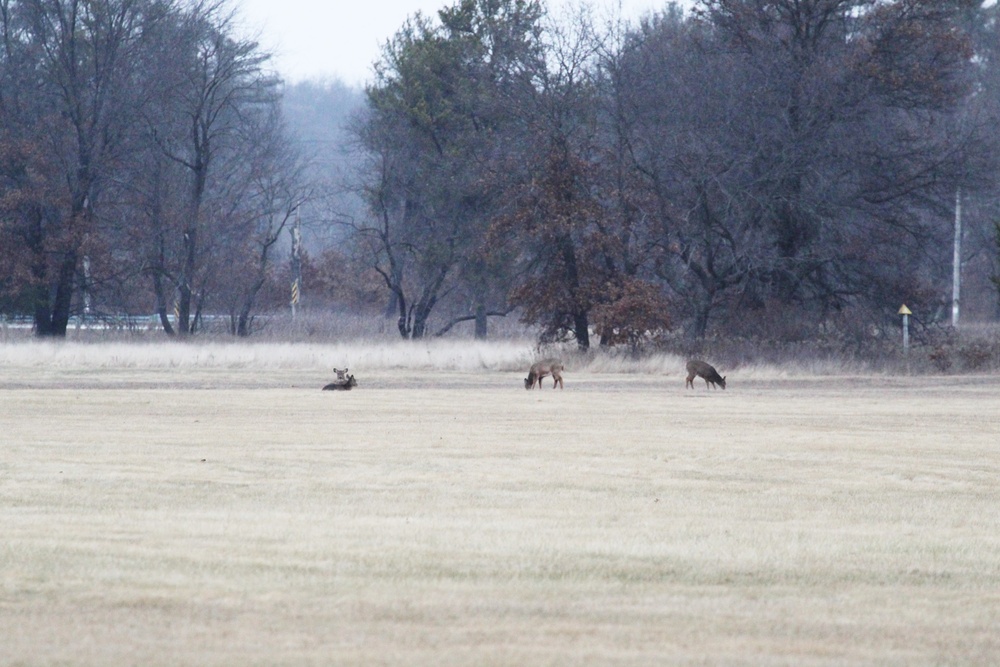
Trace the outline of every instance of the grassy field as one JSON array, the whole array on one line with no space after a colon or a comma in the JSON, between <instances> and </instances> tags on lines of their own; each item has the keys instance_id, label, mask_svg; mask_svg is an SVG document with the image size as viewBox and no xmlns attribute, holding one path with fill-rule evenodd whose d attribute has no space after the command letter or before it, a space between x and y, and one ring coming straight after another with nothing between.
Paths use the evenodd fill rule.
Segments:
<instances>
[{"instance_id":1,"label":"grassy field","mask_svg":"<svg viewBox=\"0 0 1000 667\"><path fill-rule=\"evenodd\" d=\"M40 346L0 346L0 665L987 665L1000 663L1000 378L823 376L763 369L727 369L728 391L684 390L683 360L664 358L627 368L597 359L567 363L566 390L525 392L521 380L532 351L522 346L377 350L328 348ZM350 365L361 386L352 392L320 392L333 366Z\"/></svg>"}]
</instances>

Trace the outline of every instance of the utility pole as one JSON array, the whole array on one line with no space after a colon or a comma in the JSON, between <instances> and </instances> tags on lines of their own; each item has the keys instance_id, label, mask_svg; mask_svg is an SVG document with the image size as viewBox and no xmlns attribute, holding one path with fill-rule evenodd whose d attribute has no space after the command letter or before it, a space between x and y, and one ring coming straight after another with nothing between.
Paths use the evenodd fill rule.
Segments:
<instances>
[{"instance_id":1,"label":"utility pole","mask_svg":"<svg viewBox=\"0 0 1000 667\"><path fill-rule=\"evenodd\" d=\"M956 328L959 320L960 308L961 274L962 217L961 200L961 188L956 189L955 210L954 233L953 262L953 279L952 302L951 325Z\"/></svg>"},{"instance_id":2,"label":"utility pole","mask_svg":"<svg viewBox=\"0 0 1000 667\"><path fill-rule=\"evenodd\" d=\"M301 294L301 224L299 210L296 208L296 217L295 222L289 230L291 237L291 298L290 300L291 310L293 321L296 317L297 309Z\"/></svg>"}]
</instances>

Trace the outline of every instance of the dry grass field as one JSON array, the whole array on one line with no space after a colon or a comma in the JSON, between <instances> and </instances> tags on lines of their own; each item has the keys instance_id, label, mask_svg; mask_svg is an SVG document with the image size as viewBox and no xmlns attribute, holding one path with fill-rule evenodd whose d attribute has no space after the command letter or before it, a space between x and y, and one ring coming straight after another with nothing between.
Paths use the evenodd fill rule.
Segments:
<instances>
[{"instance_id":1,"label":"dry grass field","mask_svg":"<svg viewBox=\"0 0 1000 667\"><path fill-rule=\"evenodd\" d=\"M0 345L0 665L988 665L1000 663L1000 378L824 376L764 369L727 369L728 391L684 390L683 360L665 358L627 369L593 359L567 364L564 391L522 389L530 347L384 350L332 348L40 346ZM347 364L361 385L352 392L320 392L333 367Z\"/></svg>"}]
</instances>

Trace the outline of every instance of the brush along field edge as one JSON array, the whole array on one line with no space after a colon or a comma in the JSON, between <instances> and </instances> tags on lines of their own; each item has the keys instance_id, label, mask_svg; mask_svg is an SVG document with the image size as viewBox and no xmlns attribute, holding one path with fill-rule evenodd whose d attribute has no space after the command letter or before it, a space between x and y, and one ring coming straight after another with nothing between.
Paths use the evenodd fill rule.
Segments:
<instances>
[{"instance_id":1,"label":"brush along field edge","mask_svg":"<svg viewBox=\"0 0 1000 667\"><path fill-rule=\"evenodd\" d=\"M355 664L986 664L1000 660L1000 446L1000 378L814 379L739 381L726 392L684 391L683 366L664 378L567 370L565 391L523 391L523 371L358 371L359 389L342 393L320 392L324 372L208 367L194 373L158 368L66 368L63 377L22 378L25 368L7 363L0 375L0 664L148 665ZM251 375L276 376L252 386Z\"/></svg>"}]
</instances>

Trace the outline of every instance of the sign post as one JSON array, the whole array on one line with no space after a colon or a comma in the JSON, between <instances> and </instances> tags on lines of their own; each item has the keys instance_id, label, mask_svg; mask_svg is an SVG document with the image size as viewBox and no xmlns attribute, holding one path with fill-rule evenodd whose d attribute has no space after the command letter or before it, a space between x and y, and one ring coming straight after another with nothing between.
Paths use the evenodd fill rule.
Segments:
<instances>
[{"instance_id":1,"label":"sign post","mask_svg":"<svg viewBox=\"0 0 1000 667\"><path fill-rule=\"evenodd\" d=\"M908 352L909 342L909 317L912 313L904 303L899 309L898 314L902 315L903 343L903 349L905 355Z\"/></svg>"}]
</instances>

